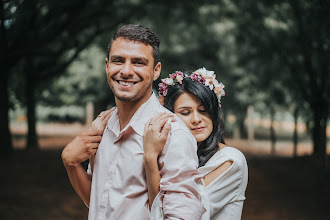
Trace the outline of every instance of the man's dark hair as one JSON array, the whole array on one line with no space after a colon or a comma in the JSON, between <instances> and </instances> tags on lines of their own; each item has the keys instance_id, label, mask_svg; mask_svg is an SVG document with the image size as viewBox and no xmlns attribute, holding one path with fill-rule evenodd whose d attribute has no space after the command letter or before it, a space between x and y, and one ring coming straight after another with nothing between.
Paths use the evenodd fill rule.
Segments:
<instances>
[{"instance_id":1,"label":"man's dark hair","mask_svg":"<svg viewBox=\"0 0 330 220\"><path fill-rule=\"evenodd\" d=\"M197 81L193 81L190 77L186 77L182 80L182 84L176 83L173 85L168 87L168 92L164 99L164 106L171 111L174 112L174 104L177 99L181 94L185 93L189 93L195 96L201 103L210 117L212 121L213 126L213 130L209 137L201 143L198 147L197 153L199 161L199 167L204 166L207 161L217 152L219 148L218 143L225 143L223 138L224 126L223 122L220 116L220 110L218 100L214 92L208 88L208 87ZM184 73L189 75L193 72L189 72Z\"/></svg>"},{"instance_id":2,"label":"man's dark hair","mask_svg":"<svg viewBox=\"0 0 330 220\"><path fill-rule=\"evenodd\" d=\"M108 46L108 57L110 52L113 41L120 37L133 41L137 41L151 46L153 50L154 66L160 61L159 46L160 42L156 34L153 32L148 28L141 25L135 24L127 24L129 25L125 25L118 29L116 33L112 37Z\"/></svg>"}]
</instances>

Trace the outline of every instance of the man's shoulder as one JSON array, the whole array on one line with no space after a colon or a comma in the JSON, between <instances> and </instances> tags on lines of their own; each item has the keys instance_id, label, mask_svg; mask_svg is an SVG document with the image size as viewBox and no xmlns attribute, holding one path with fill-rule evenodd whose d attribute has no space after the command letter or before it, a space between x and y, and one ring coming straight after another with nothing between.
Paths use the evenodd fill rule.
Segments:
<instances>
[{"instance_id":1,"label":"man's shoulder","mask_svg":"<svg viewBox=\"0 0 330 220\"><path fill-rule=\"evenodd\" d=\"M191 133L189 129L184 122L183 122L181 118L176 115L174 115L174 116L176 120L176 121L171 124L171 129L172 133L174 131L181 130L185 132L188 132L190 135Z\"/></svg>"}]
</instances>

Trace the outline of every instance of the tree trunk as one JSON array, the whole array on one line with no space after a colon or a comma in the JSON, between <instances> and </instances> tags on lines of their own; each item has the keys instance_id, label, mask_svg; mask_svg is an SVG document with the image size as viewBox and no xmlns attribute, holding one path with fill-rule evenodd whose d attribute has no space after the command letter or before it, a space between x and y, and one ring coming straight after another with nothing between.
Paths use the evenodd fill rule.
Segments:
<instances>
[{"instance_id":1,"label":"tree trunk","mask_svg":"<svg viewBox=\"0 0 330 220\"><path fill-rule=\"evenodd\" d=\"M27 113L28 125L28 129L27 142L26 149L32 150L33 149L38 149L38 137L36 131L36 108L35 89L36 84L28 75L27 84Z\"/></svg>"},{"instance_id":2,"label":"tree trunk","mask_svg":"<svg viewBox=\"0 0 330 220\"><path fill-rule=\"evenodd\" d=\"M297 153L298 137L297 127L298 119L298 115L299 109L297 106L294 111L294 132L293 137L294 153L294 157L297 157Z\"/></svg>"},{"instance_id":3,"label":"tree trunk","mask_svg":"<svg viewBox=\"0 0 330 220\"><path fill-rule=\"evenodd\" d=\"M8 45L7 41L6 30L4 26L4 4L1 0L0 7L0 17L1 21L0 28L0 66L2 78L0 81L0 98L1 102L0 115L0 132L1 136L0 153L1 155L9 153L13 151L11 138L11 134L9 128L9 97L8 90L9 76L8 53Z\"/></svg>"},{"instance_id":4,"label":"tree trunk","mask_svg":"<svg viewBox=\"0 0 330 220\"><path fill-rule=\"evenodd\" d=\"M313 116L314 125L312 130L313 144L313 156L315 157L317 164L320 168L325 168L327 164L327 157L326 150L327 140L326 131L328 115L328 103L326 102L320 102L312 106L313 114L314 118Z\"/></svg>"},{"instance_id":5,"label":"tree trunk","mask_svg":"<svg viewBox=\"0 0 330 220\"><path fill-rule=\"evenodd\" d=\"M1 123L0 124L1 144L0 150L1 154L7 154L13 151L11 138L11 134L9 128L9 105L8 84L8 75L5 69L4 75L2 80L0 80L0 98L2 105L1 103L0 114L0 119Z\"/></svg>"},{"instance_id":6,"label":"tree trunk","mask_svg":"<svg viewBox=\"0 0 330 220\"><path fill-rule=\"evenodd\" d=\"M242 139L247 139L247 132L245 122L247 116L246 114L246 110L243 114L243 112L237 115L236 116L236 123L238 127L239 134L239 138Z\"/></svg>"},{"instance_id":7,"label":"tree trunk","mask_svg":"<svg viewBox=\"0 0 330 220\"><path fill-rule=\"evenodd\" d=\"M275 148L276 138L274 126L275 111L274 108L271 107L271 120L270 131L271 147L271 155L274 155L275 153Z\"/></svg>"}]
</instances>

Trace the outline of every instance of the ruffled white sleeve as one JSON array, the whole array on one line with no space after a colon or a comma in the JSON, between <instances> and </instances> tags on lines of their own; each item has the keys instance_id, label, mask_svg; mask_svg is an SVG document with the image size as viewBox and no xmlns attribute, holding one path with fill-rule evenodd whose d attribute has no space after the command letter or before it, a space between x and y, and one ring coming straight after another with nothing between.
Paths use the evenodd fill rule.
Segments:
<instances>
[{"instance_id":1,"label":"ruffled white sleeve","mask_svg":"<svg viewBox=\"0 0 330 220\"><path fill-rule=\"evenodd\" d=\"M204 190L209 201L209 206L210 216L212 216L221 210L227 205L234 202L242 201L241 207L238 207L238 211L242 212L242 206L245 199L245 191L247 183L247 165L246 160L243 154L239 151L233 148L229 147L225 147L218 152L209 160L205 166L198 168L203 174L204 176L211 172L222 164L227 161L233 161L233 163L224 173L219 176L208 185Z\"/></svg>"}]
</instances>

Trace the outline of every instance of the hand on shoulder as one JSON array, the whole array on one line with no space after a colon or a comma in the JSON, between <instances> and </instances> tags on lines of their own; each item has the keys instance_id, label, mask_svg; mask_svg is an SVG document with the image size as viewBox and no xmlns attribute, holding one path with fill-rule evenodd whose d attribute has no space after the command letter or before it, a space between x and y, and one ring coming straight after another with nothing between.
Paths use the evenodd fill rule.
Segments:
<instances>
[{"instance_id":1,"label":"hand on shoulder","mask_svg":"<svg viewBox=\"0 0 330 220\"><path fill-rule=\"evenodd\" d=\"M169 113L160 113L160 114L148 120L148 121L145 126L143 140L144 149L144 153L146 157L156 157L160 154L164 147L167 139L168 134L171 128L171 122L175 120L173 114Z\"/></svg>"},{"instance_id":2,"label":"hand on shoulder","mask_svg":"<svg viewBox=\"0 0 330 220\"><path fill-rule=\"evenodd\" d=\"M103 111L98 115L92 123L92 129L94 130L98 130L103 132L107 124L107 123L116 107L114 107L108 110L104 111Z\"/></svg>"},{"instance_id":3,"label":"hand on shoulder","mask_svg":"<svg viewBox=\"0 0 330 220\"><path fill-rule=\"evenodd\" d=\"M79 165L86 160L96 153L97 150L100 142L102 138L102 132L98 130L90 130L79 135L73 140L63 149L62 154L62 159L65 166L67 167Z\"/></svg>"}]
</instances>

